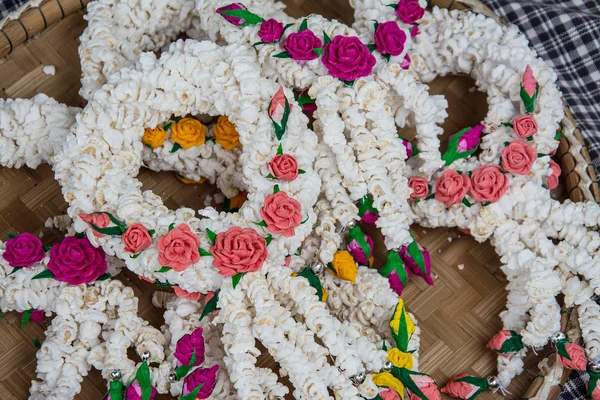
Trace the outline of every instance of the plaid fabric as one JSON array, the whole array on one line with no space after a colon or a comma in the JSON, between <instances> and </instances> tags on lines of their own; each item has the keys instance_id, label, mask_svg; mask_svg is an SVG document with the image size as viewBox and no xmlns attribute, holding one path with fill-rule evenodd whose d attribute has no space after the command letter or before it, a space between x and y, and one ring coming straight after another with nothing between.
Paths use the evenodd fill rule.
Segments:
<instances>
[{"instance_id":1,"label":"plaid fabric","mask_svg":"<svg viewBox=\"0 0 600 400\"><path fill-rule=\"evenodd\" d=\"M10 13L21 10L22 8L30 2L30 0L0 0L0 26L1 28L6 21L6 19Z\"/></svg>"},{"instance_id":2,"label":"plaid fabric","mask_svg":"<svg viewBox=\"0 0 600 400\"><path fill-rule=\"evenodd\" d=\"M550 64L558 74L559 79L558 83L583 135L597 172L600 172L600 0L483 0L486 4L507 21L517 25L528 38L540 57Z\"/></svg>"},{"instance_id":3,"label":"plaid fabric","mask_svg":"<svg viewBox=\"0 0 600 400\"><path fill-rule=\"evenodd\" d=\"M586 383L589 379L588 373L577 371L572 371L570 374L567 382L564 386L559 396L558 400L587 400L586 387Z\"/></svg>"}]
</instances>

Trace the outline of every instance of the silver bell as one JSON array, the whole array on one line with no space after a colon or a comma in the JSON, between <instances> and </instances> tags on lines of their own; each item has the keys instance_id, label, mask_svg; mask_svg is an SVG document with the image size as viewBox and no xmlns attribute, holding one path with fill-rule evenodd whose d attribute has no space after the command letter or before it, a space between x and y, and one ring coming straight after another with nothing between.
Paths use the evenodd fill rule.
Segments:
<instances>
[{"instance_id":1,"label":"silver bell","mask_svg":"<svg viewBox=\"0 0 600 400\"><path fill-rule=\"evenodd\" d=\"M346 226L346 229L349 230L353 229L357 224L358 223L354 220L350 221Z\"/></svg>"},{"instance_id":2,"label":"silver bell","mask_svg":"<svg viewBox=\"0 0 600 400\"><path fill-rule=\"evenodd\" d=\"M316 260L311 266L312 271L317 275L321 275L325 270L325 266L323 262L319 260Z\"/></svg>"},{"instance_id":3,"label":"silver bell","mask_svg":"<svg viewBox=\"0 0 600 400\"><path fill-rule=\"evenodd\" d=\"M144 362L145 362L149 361L151 357L151 353L150 352L146 350L140 356L141 360Z\"/></svg>"},{"instance_id":4,"label":"silver bell","mask_svg":"<svg viewBox=\"0 0 600 400\"><path fill-rule=\"evenodd\" d=\"M491 389L495 389L500 387L500 382L498 377L494 376L488 376L487 379L488 384Z\"/></svg>"},{"instance_id":5,"label":"silver bell","mask_svg":"<svg viewBox=\"0 0 600 400\"><path fill-rule=\"evenodd\" d=\"M122 376L120 369L114 369L111 373L111 380L116 381L116 380L120 380Z\"/></svg>"},{"instance_id":6,"label":"silver bell","mask_svg":"<svg viewBox=\"0 0 600 400\"><path fill-rule=\"evenodd\" d=\"M359 373L351 377L351 381L352 381L354 385L359 385L363 383L366 379L366 374L363 372L359 372Z\"/></svg>"},{"instance_id":7,"label":"silver bell","mask_svg":"<svg viewBox=\"0 0 600 400\"><path fill-rule=\"evenodd\" d=\"M564 333L560 332L555 332L551 337L551 342L554 344L556 344L561 341L566 339L566 335Z\"/></svg>"},{"instance_id":8,"label":"silver bell","mask_svg":"<svg viewBox=\"0 0 600 400\"><path fill-rule=\"evenodd\" d=\"M392 361L388 360L385 360L383 364L382 370L385 371L391 371L393 367L393 365Z\"/></svg>"},{"instance_id":9,"label":"silver bell","mask_svg":"<svg viewBox=\"0 0 600 400\"><path fill-rule=\"evenodd\" d=\"M589 367L590 371L596 373L600 373L600 360L598 359L594 359L589 361Z\"/></svg>"},{"instance_id":10,"label":"silver bell","mask_svg":"<svg viewBox=\"0 0 600 400\"><path fill-rule=\"evenodd\" d=\"M169 382L171 382L172 383L177 381L177 376L175 372L171 372L168 377Z\"/></svg>"}]
</instances>

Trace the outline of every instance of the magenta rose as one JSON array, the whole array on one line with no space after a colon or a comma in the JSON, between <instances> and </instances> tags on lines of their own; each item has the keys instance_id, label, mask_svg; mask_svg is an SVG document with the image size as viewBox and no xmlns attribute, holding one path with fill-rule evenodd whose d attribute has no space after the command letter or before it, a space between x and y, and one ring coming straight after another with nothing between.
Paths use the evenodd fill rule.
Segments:
<instances>
[{"instance_id":1,"label":"magenta rose","mask_svg":"<svg viewBox=\"0 0 600 400\"><path fill-rule=\"evenodd\" d=\"M322 61L325 66L328 70L331 76L350 82L358 78L370 75L376 62L375 58L371 53L368 47L360 41L358 37L338 36L334 37L332 41L325 45Z\"/></svg>"},{"instance_id":2,"label":"magenta rose","mask_svg":"<svg viewBox=\"0 0 600 400\"><path fill-rule=\"evenodd\" d=\"M207 399L212 393L216 385L217 377L219 366L215 365L210 368L198 368L187 377L186 377L184 381L183 394L186 395L194 391L199 385L203 385L197 395L197 399Z\"/></svg>"},{"instance_id":3,"label":"magenta rose","mask_svg":"<svg viewBox=\"0 0 600 400\"><path fill-rule=\"evenodd\" d=\"M39 310L35 309L37 310L33 310L30 316L29 321L30 322L40 322L44 320L45 316L45 312L43 310ZM18 314L21 318L23 315L23 313L19 312Z\"/></svg>"},{"instance_id":4,"label":"magenta rose","mask_svg":"<svg viewBox=\"0 0 600 400\"><path fill-rule=\"evenodd\" d=\"M423 278L426 282L428 284L432 286L434 285L433 279L431 277L431 259L430 254L427 249L420 245L418 245L423 257L423 262L425 271L422 271L417 262L413 259L408 250L408 246L402 246L399 255L402 260L405 264L406 268L415 275Z\"/></svg>"},{"instance_id":5,"label":"magenta rose","mask_svg":"<svg viewBox=\"0 0 600 400\"><path fill-rule=\"evenodd\" d=\"M280 180L291 181L297 178L299 171L298 165L296 159L292 155L286 154L279 154L274 156L272 160L268 164L270 168L273 173L274 177Z\"/></svg>"},{"instance_id":6,"label":"magenta rose","mask_svg":"<svg viewBox=\"0 0 600 400\"><path fill-rule=\"evenodd\" d=\"M398 56L404 51L404 47L406 40L406 33L401 29L395 21L390 21L383 23L379 23L375 31L374 38L376 49L383 54L388 54L392 56Z\"/></svg>"},{"instance_id":7,"label":"magenta rose","mask_svg":"<svg viewBox=\"0 0 600 400\"><path fill-rule=\"evenodd\" d=\"M246 9L246 8L243 4L237 3L233 3L231 4L223 7L217 8L216 12L222 15L226 20L234 25L238 26L244 23L245 19L224 15L220 13L223 11L235 10Z\"/></svg>"},{"instance_id":8,"label":"magenta rose","mask_svg":"<svg viewBox=\"0 0 600 400\"><path fill-rule=\"evenodd\" d=\"M311 60L315 59L319 56L314 50L322 47L322 41L311 31L307 29L300 32L292 33L287 36L284 48L291 57L293 59L297 61L306 60Z\"/></svg>"},{"instance_id":9,"label":"magenta rose","mask_svg":"<svg viewBox=\"0 0 600 400\"><path fill-rule=\"evenodd\" d=\"M403 60L400 64L400 67L404 70L408 70L410 67L411 63L411 59L409 55L407 54L406 54Z\"/></svg>"},{"instance_id":10,"label":"magenta rose","mask_svg":"<svg viewBox=\"0 0 600 400\"><path fill-rule=\"evenodd\" d=\"M292 237L295 233L295 228L300 225L302 220L301 209L301 204L296 200L288 196L285 192L280 191L266 196L264 204L260 211L260 213L266 224L269 231L273 233L280 233L287 237Z\"/></svg>"},{"instance_id":11,"label":"magenta rose","mask_svg":"<svg viewBox=\"0 0 600 400\"><path fill-rule=\"evenodd\" d=\"M458 152L464 152L469 151L473 149L478 145L480 140L481 134L485 126L478 124L470 129L463 135L459 139L457 148ZM451 135L449 138L450 141L454 135Z\"/></svg>"},{"instance_id":12,"label":"magenta rose","mask_svg":"<svg viewBox=\"0 0 600 400\"><path fill-rule=\"evenodd\" d=\"M84 284L94 282L102 275L107 272L107 264L104 251L100 248L96 248L89 242L87 238L67 237L52 247L48 264L48 268L54 275L54 279L74 285Z\"/></svg>"},{"instance_id":13,"label":"magenta rose","mask_svg":"<svg viewBox=\"0 0 600 400\"><path fill-rule=\"evenodd\" d=\"M400 0L398 4L396 9L396 13L399 19L404 23L408 24L412 24L416 22L421 19L424 15L425 10L419 4L418 0Z\"/></svg>"},{"instance_id":14,"label":"magenta rose","mask_svg":"<svg viewBox=\"0 0 600 400\"><path fill-rule=\"evenodd\" d=\"M141 400L142 398L142 392L141 387L138 381L134 381L128 388L127 386L126 394L125 398L128 400ZM150 399L151 400L156 396L156 389L153 387L151 392Z\"/></svg>"},{"instance_id":15,"label":"magenta rose","mask_svg":"<svg viewBox=\"0 0 600 400\"><path fill-rule=\"evenodd\" d=\"M243 229L239 227L232 227L228 231L219 233L216 238L213 246L210 250L214 257L213 264L219 271L219 274L223 276L232 276L241 273L258 271L262 266L267 257L267 248L266 240L255 231L249 228Z\"/></svg>"},{"instance_id":16,"label":"magenta rose","mask_svg":"<svg viewBox=\"0 0 600 400\"><path fill-rule=\"evenodd\" d=\"M269 43L277 42L281 37L284 31L284 25L280 22L272 18L261 23L258 34L262 42Z\"/></svg>"},{"instance_id":17,"label":"magenta rose","mask_svg":"<svg viewBox=\"0 0 600 400\"><path fill-rule=\"evenodd\" d=\"M198 328L190 334L187 334L181 337L177 343L174 356L178 361L178 365L189 365L191 361L194 351L196 352L196 359L194 365L195 366L201 365L205 359L205 346L202 328Z\"/></svg>"},{"instance_id":18,"label":"magenta rose","mask_svg":"<svg viewBox=\"0 0 600 400\"><path fill-rule=\"evenodd\" d=\"M406 154L407 154L405 161L406 160L412 157L413 149L412 143L408 140L402 137L401 138L402 142L406 150Z\"/></svg>"},{"instance_id":19,"label":"magenta rose","mask_svg":"<svg viewBox=\"0 0 600 400\"><path fill-rule=\"evenodd\" d=\"M6 248L2 256L9 264L12 268L21 267L28 267L44 259L46 254L40 239L30 233L26 232L14 238L9 239L5 244Z\"/></svg>"}]
</instances>

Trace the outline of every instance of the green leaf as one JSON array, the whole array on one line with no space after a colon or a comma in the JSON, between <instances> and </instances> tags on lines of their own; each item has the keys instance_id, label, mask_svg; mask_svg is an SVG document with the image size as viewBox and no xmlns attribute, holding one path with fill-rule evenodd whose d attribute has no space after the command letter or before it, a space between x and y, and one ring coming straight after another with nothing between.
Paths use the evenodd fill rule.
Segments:
<instances>
[{"instance_id":1,"label":"green leaf","mask_svg":"<svg viewBox=\"0 0 600 400\"><path fill-rule=\"evenodd\" d=\"M331 42L332 41L331 39L325 31L323 31L324 41L324 43L325 45Z\"/></svg>"},{"instance_id":2,"label":"green leaf","mask_svg":"<svg viewBox=\"0 0 600 400\"><path fill-rule=\"evenodd\" d=\"M104 228L100 228L93 224L91 224L92 228L96 231L104 235L113 236L122 236L123 232L121 228L122 227L117 226Z\"/></svg>"},{"instance_id":3,"label":"green leaf","mask_svg":"<svg viewBox=\"0 0 600 400\"><path fill-rule=\"evenodd\" d=\"M157 232L153 229L152 229L148 231L149 235L152 236Z\"/></svg>"},{"instance_id":4,"label":"green leaf","mask_svg":"<svg viewBox=\"0 0 600 400\"><path fill-rule=\"evenodd\" d=\"M397 9L398 5L397 3L390 3L392 4L387 4L387 6L393 8L395 10Z\"/></svg>"},{"instance_id":5,"label":"green leaf","mask_svg":"<svg viewBox=\"0 0 600 400\"><path fill-rule=\"evenodd\" d=\"M251 46L254 47L255 47L259 45L265 44L269 44L269 42L264 42L260 41L255 43Z\"/></svg>"},{"instance_id":6,"label":"green leaf","mask_svg":"<svg viewBox=\"0 0 600 400\"><path fill-rule=\"evenodd\" d=\"M516 331L510 330L511 337L506 340L502 345L498 352L504 354L510 354L515 353L523 349L522 337Z\"/></svg>"},{"instance_id":7,"label":"green leaf","mask_svg":"<svg viewBox=\"0 0 600 400\"><path fill-rule=\"evenodd\" d=\"M206 228L206 232L209 238L209 239L214 246L216 240L217 234L208 228Z\"/></svg>"},{"instance_id":8,"label":"green leaf","mask_svg":"<svg viewBox=\"0 0 600 400\"><path fill-rule=\"evenodd\" d=\"M162 267L156 272L160 273L164 273L169 271L173 269L172 268L167 266L164 266Z\"/></svg>"},{"instance_id":9,"label":"green leaf","mask_svg":"<svg viewBox=\"0 0 600 400\"><path fill-rule=\"evenodd\" d=\"M560 137L561 139L564 135L564 132L560 132L558 133L554 136L554 140L560 140Z\"/></svg>"},{"instance_id":10,"label":"green leaf","mask_svg":"<svg viewBox=\"0 0 600 400\"><path fill-rule=\"evenodd\" d=\"M205 316L214 311L218 309L218 299L220 291L221 290L218 290L214 292L214 296L207 302L203 310L199 319L200 322Z\"/></svg>"},{"instance_id":11,"label":"green leaf","mask_svg":"<svg viewBox=\"0 0 600 400\"><path fill-rule=\"evenodd\" d=\"M152 149L152 146L149 144L145 143L145 146L150 149Z\"/></svg>"},{"instance_id":12,"label":"green leaf","mask_svg":"<svg viewBox=\"0 0 600 400\"><path fill-rule=\"evenodd\" d=\"M200 256L212 256L212 253L199 247L199 250Z\"/></svg>"},{"instance_id":13,"label":"green leaf","mask_svg":"<svg viewBox=\"0 0 600 400\"><path fill-rule=\"evenodd\" d=\"M169 225L168 230L169 231L170 231L175 228L175 224L173 223Z\"/></svg>"},{"instance_id":14,"label":"green leaf","mask_svg":"<svg viewBox=\"0 0 600 400\"><path fill-rule=\"evenodd\" d=\"M178 285L174 285L167 281L165 282L159 281L161 280L156 280L156 282L155 282L158 287L164 288L168 288L173 286L177 286Z\"/></svg>"},{"instance_id":15,"label":"green leaf","mask_svg":"<svg viewBox=\"0 0 600 400\"><path fill-rule=\"evenodd\" d=\"M34 310L35 309L31 308L30 309L23 311L22 315L21 324L21 329L23 330L28 323Z\"/></svg>"},{"instance_id":16,"label":"green leaf","mask_svg":"<svg viewBox=\"0 0 600 400\"><path fill-rule=\"evenodd\" d=\"M293 23L289 23L285 25L284 28L283 32L284 32L289 28L295 24Z\"/></svg>"},{"instance_id":17,"label":"green leaf","mask_svg":"<svg viewBox=\"0 0 600 400\"><path fill-rule=\"evenodd\" d=\"M38 338L37 337L33 337L31 340L32 343L36 349L40 349L42 345L42 344Z\"/></svg>"},{"instance_id":18,"label":"green leaf","mask_svg":"<svg viewBox=\"0 0 600 400\"><path fill-rule=\"evenodd\" d=\"M305 268L297 275L306 278L308 281L310 286L316 289L316 293L319 299L319 301L322 301L323 297L323 291L322 284L320 280L312 270L313 269L307 268Z\"/></svg>"},{"instance_id":19,"label":"green leaf","mask_svg":"<svg viewBox=\"0 0 600 400\"><path fill-rule=\"evenodd\" d=\"M413 239L407 248L407 250L410 256L414 261L417 265L423 274L423 276L427 276L427 272L423 255L422 251L419 247L417 242ZM412 233L411 236L412 238Z\"/></svg>"},{"instance_id":20,"label":"green leaf","mask_svg":"<svg viewBox=\"0 0 600 400\"><path fill-rule=\"evenodd\" d=\"M299 27L298 32L300 32L308 29L308 19L304 18L300 26Z\"/></svg>"},{"instance_id":21,"label":"green leaf","mask_svg":"<svg viewBox=\"0 0 600 400\"><path fill-rule=\"evenodd\" d=\"M11 233L7 234L8 239L12 239L17 237L13 234L9 234Z\"/></svg>"},{"instance_id":22,"label":"green leaf","mask_svg":"<svg viewBox=\"0 0 600 400\"><path fill-rule=\"evenodd\" d=\"M308 215L301 223L302 224L306 223L308 221L309 217Z\"/></svg>"},{"instance_id":23,"label":"green leaf","mask_svg":"<svg viewBox=\"0 0 600 400\"><path fill-rule=\"evenodd\" d=\"M600 373L591 371L589 371L589 378L587 394L591 398L593 393L597 386L600 378Z\"/></svg>"},{"instance_id":24,"label":"green leaf","mask_svg":"<svg viewBox=\"0 0 600 400\"><path fill-rule=\"evenodd\" d=\"M317 55L321 56L323 52L323 49L321 48L314 48L313 50Z\"/></svg>"},{"instance_id":25,"label":"green leaf","mask_svg":"<svg viewBox=\"0 0 600 400\"><path fill-rule=\"evenodd\" d=\"M108 273L105 273L103 274L95 280L99 281L103 281L111 278L113 276Z\"/></svg>"},{"instance_id":26,"label":"green leaf","mask_svg":"<svg viewBox=\"0 0 600 400\"><path fill-rule=\"evenodd\" d=\"M492 203L488 201L487 201L483 203L482 202L482 206L484 206L484 207L489 205Z\"/></svg>"},{"instance_id":27,"label":"green leaf","mask_svg":"<svg viewBox=\"0 0 600 400\"><path fill-rule=\"evenodd\" d=\"M406 387L408 389L422 399L427 399L427 396L423 394L423 393L415 382L412 378L412 375L424 375L426 374L414 372L405 368L398 368L394 366L391 371L393 375L403 383Z\"/></svg>"},{"instance_id":28,"label":"green leaf","mask_svg":"<svg viewBox=\"0 0 600 400\"><path fill-rule=\"evenodd\" d=\"M451 165L456 160L469 157L478 149L479 143L471 150L463 152L459 152L458 149L459 139L467 133L472 127L468 127L453 135L450 140L448 145L448 149L442 156L442 158L445 162L447 166Z\"/></svg>"},{"instance_id":29,"label":"green leaf","mask_svg":"<svg viewBox=\"0 0 600 400\"><path fill-rule=\"evenodd\" d=\"M305 174L306 172L306 171L302 169L298 169L298 174Z\"/></svg>"},{"instance_id":30,"label":"green leaf","mask_svg":"<svg viewBox=\"0 0 600 400\"><path fill-rule=\"evenodd\" d=\"M278 58L285 59L291 58L291 55L286 51L284 51L277 54L273 55L274 58Z\"/></svg>"},{"instance_id":31,"label":"green leaf","mask_svg":"<svg viewBox=\"0 0 600 400\"><path fill-rule=\"evenodd\" d=\"M142 393L141 400L149 400L152 393L152 387L150 377L150 371L147 362L143 362L138 369L136 375L136 379L140 386Z\"/></svg>"},{"instance_id":32,"label":"green leaf","mask_svg":"<svg viewBox=\"0 0 600 400\"><path fill-rule=\"evenodd\" d=\"M239 273L233 276L232 277L232 284L234 289L236 288L239 283L241 279L245 273Z\"/></svg>"},{"instance_id":33,"label":"green leaf","mask_svg":"<svg viewBox=\"0 0 600 400\"><path fill-rule=\"evenodd\" d=\"M366 239L366 236L360 227L361 226L355 225L348 233L347 244L355 240L365 255L367 260L368 260L371 255L371 249Z\"/></svg>"},{"instance_id":34,"label":"green leaf","mask_svg":"<svg viewBox=\"0 0 600 400\"><path fill-rule=\"evenodd\" d=\"M474 399L480 394L488 390L489 386L487 379L470 376L465 376L454 381L457 382L464 382L480 388L475 393L470 396L468 400Z\"/></svg>"},{"instance_id":35,"label":"green leaf","mask_svg":"<svg viewBox=\"0 0 600 400\"><path fill-rule=\"evenodd\" d=\"M376 31L379 25L379 22L376 20L372 20L374 24L374 31Z\"/></svg>"},{"instance_id":36,"label":"green leaf","mask_svg":"<svg viewBox=\"0 0 600 400\"><path fill-rule=\"evenodd\" d=\"M466 206L470 208L471 206L471 204L467 198L468 197L464 197L462 200L462 203Z\"/></svg>"},{"instance_id":37,"label":"green leaf","mask_svg":"<svg viewBox=\"0 0 600 400\"><path fill-rule=\"evenodd\" d=\"M435 196L435 194L431 193L433 194L431 194L424 198L426 199L423 200L430 200L434 198Z\"/></svg>"},{"instance_id":38,"label":"green leaf","mask_svg":"<svg viewBox=\"0 0 600 400\"><path fill-rule=\"evenodd\" d=\"M521 85L520 96L521 98L527 114L530 114L534 112L535 108L535 101L537 97L539 88L539 84L536 83L536 90L532 97L529 97L529 96L523 87Z\"/></svg>"},{"instance_id":39,"label":"green leaf","mask_svg":"<svg viewBox=\"0 0 600 400\"><path fill-rule=\"evenodd\" d=\"M391 55L389 54L382 54L383 57L386 61L388 64L390 61Z\"/></svg>"},{"instance_id":40,"label":"green leaf","mask_svg":"<svg viewBox=\"0 0 600 400\"><path fill-rule=\"evenodd\" d=\"M272 241L272 239L273 239L271 234L268 234L265 238L265 240L268 246Z\"/></svg>"},{"instance_id":41,"label":"green leaf","mask_svg":"<svg viewBox=\"0 0 600 400\"><path fill-rule=\"evenodd\" d=\"M271 179L276 179L275 176L274 176L270 173L265 177Z\"/></svg>"},{"instance_id":42,"label":"green leaf","mask_svg":"<svg viewBox=\"0 0 600 400\"><path fill-rule=\"evenodd\" d=\"M220 14L223 15L237 18L245 20L239 26L243 27L255 25L264 22L263 18L245 9L238 9L236 10L229 10L221 11Z\"/></svg>"},{"instance_id":43,"label":"green leaf","mask_svg":"<svg viewBox=\"0 0 600 400\"><path fill-rule=\"evenodd\" d=\"M280 143L278 147L277 152L276 154L278 155L282 155L283 153L282 144Z\"/></svg>"},{"instance_id":44,"label":"green leaf","mask_svg":"<svg viewBox=\"0 0 600 400\"><path fill-rule=\"evenodd\" d=\"M279 192L280 190L280 189L279 185L275 184L277 185L274 185L273 192L275 194Z\"/></svg>"},{"instance_id":45,"label":"green leaf","mask_svg":"<svg viewBox=\"0 0 600 400\"><path fill-rule=\"evenodd\" d=\"M508 122L502 122L501 125L507 127L513 128L513 124Z\"/></svg>"},{"instance_id":46,"label":"green leaf","mask_svg":"<svg viewBox=\"0 0 600 400\"><path fill-rule=\"evenodd\" d=\"M366 46L369 50L371 53L375 51L376 49L376 45L374 44L367 44Z\"/></svg>"},{"instance_id":47,"label":"green leaf","mask_svg":"<svg viewBox=\"0 0 600 400\"><path fill-rule=\"evenodd\" d=\"M75 235L75 237L79 238L83 238L85 237L85 233L81 232L77 232Z\"/></svg>"},{"instance_id":48,"label":"green leaf","mask_svg":"<svg viewBox=\"0 0 600 400\"><path fill-rule=\"evenodd\" d=\"M50 278L54 278L54 273L51 271L47 269L38 274L33 277L32 280Z\"/></svg>"},{"instance_id":49,"label":"green leaf","mask_svg":"<svg viewBox=\"0 0 600 400\"><path fill-rule=\"evenodd\" d=\"M540 153L538 153L537 156L538 158L548 156L548 154Z\"/></svg>"},{"instance_id":50,"label":"green leaf","mask_svg":"<svg viewBox=\"0 0 600 400\"><path fill-rule=\"evenodd\" d=\"M204 384L205 383L202 383L192 391L186 395L182 395L180 398L180 400L196 400L201 389Z\"/></svg>"},{"instance_id":51,"label":"green leaf","mask_svg":"<svg viewBox=\"0 0 600 400\"><path fill-rule=\"evenodd\" d=\"M566 344L570 343L566 340L561 340L556 344L557 352L559 355L567 359L568 360L572 360L567 350L566 349Z\"/></svg>"},{"instance_id":52,"label":"green leaf","mask_svg":"<svg viewBox=\"0 0 600 400\"><path fill-rule=\"evenodd\" d=\"M311 98L308 94L303 94L297 99L297 103L301 106L308 104L315 104L315 99Z\"/></svg>"},{"instance_id":53,"label":"green leaf","mask_svg":"<svg viewBox=\"0 0 600 400\"><path fill-rule=\"evenodd\" d=\"M109 390L109 394L111 398L111 400L122 400L123 387L123 383L119 380L115 380L110 382Z\"/></svg>"},{"instance_id":54,"label":"green leaf","mask_svg":"<svg viewBox=\"0 0 600 400\"><path fill-rule=\"evenodd\" d=\"M140 253L136 253L136 254L130 256L131 259L135 259L139 257L141 255L141 251Z\"/></svg>"},{"instance_id":55,"label":"green leaf","mask_svg":"<svg viewBox=\"0 0 600 400\"><path fill-rule=\"evenodd\" d=\"M184 365L180 366L175 369L176 379L178 381L182 378L186 377L190 371L195 365L197 357L196 356L196 350L194 349L192 356L188 365Z\"/></svg>"},{"instance_id":56,"label":"green leaf","mask_svg":"<svg viewBox=\"0 0 600 400\"><path fill-rule=\"evenodd\" d=\"M181 145L178 143L174 143L173 147L171 148L170 153L174 153L180 149L181 149Z\"/></svg>"},{"instance_id":57,"label":"green leaf","mask_svg":"<svg viewBox=\"0 0 600 400\"><path fill-rule=\"evenodd\" d=\"M254 224L255 224L262 227L267 227L267 225L265 221L263 220L259 222L254 222Z\"/></svg>"},{"instance_id":58,"label":"green leaf","mask_svg":"<svg viewBox=\"0 0 600 400\"><path fill-rule=\"evenodd\" d=\"M167 131L170 129L174 122L170 122L164 126L163 128L166 132ZM151 147L149 144L148 147Z\"/></svg>"},{"instance_id":59,"label":"green leaf","mask_svg":"<svg viewBox=\"0 0 600 400\"><path fill-rule=\"evenodd\" d=\"M24 267L14 267L10 274L7 275L11 275L22 269Z\"/></svg>"},{"instance_id":60,"label":"green leaf","mask_svg":"<svg viewBox=\"0 0 600 400\"><path fill-rule=\"evenodd\" d=\"M51 250L51 246L45 245L42 246L42 247L45 253L46 252L47 252Z\"/></svg>"},{"instance_id":61,"label":"green leaf","mask_svg":"<svg viewBox=\"0 0 600 400\"><path fill-rule=\"evenodd\" d=\"M354 85L354 81L350 81L342 80L345 85L351 87Z\"/></svg>"}]
</instances>

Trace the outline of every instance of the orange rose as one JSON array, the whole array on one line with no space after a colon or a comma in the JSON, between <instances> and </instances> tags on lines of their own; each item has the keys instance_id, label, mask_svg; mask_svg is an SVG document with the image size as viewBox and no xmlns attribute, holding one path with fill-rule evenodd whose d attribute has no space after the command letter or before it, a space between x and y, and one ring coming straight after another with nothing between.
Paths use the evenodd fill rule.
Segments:
<instances>
[{"instance_id":1,"label":"orange rose","mask_svg":"<svg viewBox=\"0 0 600 400\"><path fill-rule=\"evenodd\" d=\"M171 128L172 134L171 138L175 143L179 144L181 148L186 149L204 144L206 136L206 126L199 121L193 118L184 118L173 124Z\"/></svg>"},{"instance_id":2,"label":"orange rose","mask_svg":"<svg viewBox=\"0 0 600 400\"><path fill-rule=\"evenodd\" d=\"M224 149L229 150L237 147L241 147L242 145L239 140L239 134L236 130L235 126L229 120L226 116L220 116L217 123L213 129L214 134L216 143L221 145Z\"/></svg>"},{"instance_id":3,"label":"orange rose","mask_svg":"<svg viewBox=\"0 0 600 400\"><path fill-rule=\"evenodd\" d=\"M153 129L149 128L145 128L144 134L142 140L142 142L151 148L154 149L160 146L165 140L167 136L167 132L163 128L162 126L157 126Z\"/></svg>"},{"instance_id":4,"label":"orange rose","mask_svg":"<svg viewBox=\"0 0 600 400\"><path fill-rule=\"evenodd\" d=\"M526 175L530 172L533 165L537 158L537 152L533 147L522 141L514 140L502 151L501 160L502 158L502 168L509 172L520 175Z\"/></svg>"},{"instance_id":5,"label":"orange rose","mask_svg":"<svg viewBox=\"0 0 600 400\"><path fill-rule=\"evenodd\" d=\"M436 181L436 190L434 198L448 206L461 202L471 187L471 182L469 177L465 174L460 174L454 170L450 169L445 171L444 175Z\"/></svg>"}]
</instances>

